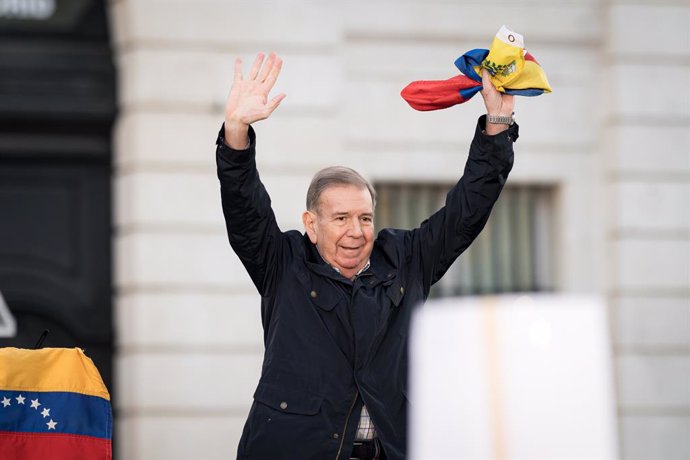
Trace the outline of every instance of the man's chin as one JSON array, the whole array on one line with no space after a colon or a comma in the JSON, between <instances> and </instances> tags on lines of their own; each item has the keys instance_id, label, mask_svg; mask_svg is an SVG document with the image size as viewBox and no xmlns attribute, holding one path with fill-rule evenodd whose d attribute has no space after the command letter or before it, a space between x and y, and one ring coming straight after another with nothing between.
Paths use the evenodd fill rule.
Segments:
<instances>
[{"instance_id":1,"label":"man's chin","mask_svg":"<svg viewBox=\"0 0 690 460\"><path fill-rule=\"evenodd\" d=\"M360 265L364 265L361 259L345 259L343 260L339 260L338 262L338 266L342 269L346 270L350 270L359 269Z\"/></svg>"}]
</instances>

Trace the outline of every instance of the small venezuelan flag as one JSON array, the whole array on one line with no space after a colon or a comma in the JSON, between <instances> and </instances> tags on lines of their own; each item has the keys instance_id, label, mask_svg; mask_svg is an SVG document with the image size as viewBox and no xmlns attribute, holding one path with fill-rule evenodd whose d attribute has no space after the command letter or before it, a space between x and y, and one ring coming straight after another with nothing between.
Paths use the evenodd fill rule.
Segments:
<instances>
[{"instance_id":1,"label":"small venezuelan flag","mask_svg":"<svg viewBox=\"0 0 690 460\"><path fill-rule=\"evenodd\" d=\"M112 413L109 394L94 363L79 349L48 348L36 350L12 348L0 348L0 459L33 460L110 460L112 456Z\"/></svg>"},{"instance_id":2,"label":"small venezuelan flag","mask_svg":"<svg viewBox=\"0 0 690 460\"><path fill-rule=\"evenodd\" d=\"M543 69L534 57L524 49L524 37L503 25L494 38L490 49L472 49L455 60L455 65L461 74L446 80L425 80L412 82L401 91L401 96L414 109L424 111L443 109L466 102L482 89L481 69L487 69L493 84L499 92L514 95L535 96L552 91Z\"/></svg>"}]
</instances>

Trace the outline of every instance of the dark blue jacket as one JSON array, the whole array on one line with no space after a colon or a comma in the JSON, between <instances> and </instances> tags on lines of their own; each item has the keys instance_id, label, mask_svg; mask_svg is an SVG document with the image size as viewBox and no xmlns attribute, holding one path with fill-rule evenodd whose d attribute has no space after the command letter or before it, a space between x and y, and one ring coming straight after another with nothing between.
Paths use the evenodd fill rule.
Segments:
<instances>
[{"instance_id":1,"label":"dark blue jacket","mask_svg":"<svg viewBox=\"0 0 690 460\"><path fill-rule=\"evenodd\" d=\"M493 137L482 133L484 117L479 120L462 179L448 192L445 206L413 230L384 229L377 234L370 260L371 267L352 281L343 277L323 262L314 246L306 236L296 231L282 232L277 225L269 196L260 180L255 161L255 134L250 128L250 147L238 152L225 145L221 131L217 143L217 162L223 207L230 244L241 260L262 297L261 307L265 352L261 376L238 449L238 459L281 460L349 459L362 404L366 404L388 459L398 460L406 458L408 338L408 326L413 308L426 299L432 286L482 230L513 165L513 143L518 137L518 125Z\"/></svg>"}]
</instances>

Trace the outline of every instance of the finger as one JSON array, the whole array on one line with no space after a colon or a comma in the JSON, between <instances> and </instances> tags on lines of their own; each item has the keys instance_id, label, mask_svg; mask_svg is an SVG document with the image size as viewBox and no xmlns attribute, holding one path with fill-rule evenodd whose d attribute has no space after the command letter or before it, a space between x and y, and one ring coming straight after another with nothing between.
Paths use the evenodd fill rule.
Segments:
<instances>
[{"instance_id":1,"label":"finger","mask_svg":"<svg viewBox=\"0 0 690 460\"><path fill-rule=\"evenodd\" d=\"M266 79L265 83L269 91L274 85L281 71L283 62L280 58L276 57L275 63L274 63L268 76Z\"/></svg>"},{"instance_id":2,"label":"finger","mask_svg":"<svg viewBox=\"0 0 690 460\"><path fill-rule=\"evenodd\" d=\"M487 69L482 69L482 77L483 91L487 93L492 93L496 91L496 90L492 82L491 83L490 75Z\"/></svg>"},{"instance_id":3,"label":"finger","mask_svg":"<svg viewBox=\"0 0 690 460\"><path fill-rule=\"evenodd\" d=\"M235 59L234 68L234 81L242 81L243 77L242 76L242 61L239 57Z\"/></svg>"},{"instance_id":4,"label":"finger","mask_svg":"<svg viewBox=\"0 0 690 460\"><path fill-rule=\"evenodd\" d=\"M259 75L257 78L258 81L262 82L266 79L274 64L276 57L275 53L271 52L269 55L267 60L263 66Z\"/></svg>"},{"instance_id":5,"label":"finger","mask_svg":"<svg viewBox=\"0 0 690 460\"><path fill-rule=\"evenodd\" d=\"M249 76L249 79L255 79L258 73L262 63L264 59L264 54L262 53L258 53L248 76Z\"/></svg>"}]
</instances>

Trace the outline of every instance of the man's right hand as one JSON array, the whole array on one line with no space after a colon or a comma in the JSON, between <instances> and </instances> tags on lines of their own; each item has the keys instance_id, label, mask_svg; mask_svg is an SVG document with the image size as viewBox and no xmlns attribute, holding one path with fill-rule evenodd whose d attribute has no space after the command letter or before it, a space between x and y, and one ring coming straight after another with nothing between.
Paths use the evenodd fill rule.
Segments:
<instances>
[{"instance_id":1,"label":"man's right hand","mask_svg":"<svg viewBox=\"0 0 690 460\"><path fill-rule=\"evenodd\" d=\"M227 100L225 112L225 141L232 148L238 150L244 149L249 145L248 128L251 123L268 118L286 96L283 92L269 100L268 96L277 79L282 67L282 60L272 52L264 64L264 54L259 53L246 79L242 76L242 62L239 57L235 61L234 81Z\"/></svg>"}]
</instances>

